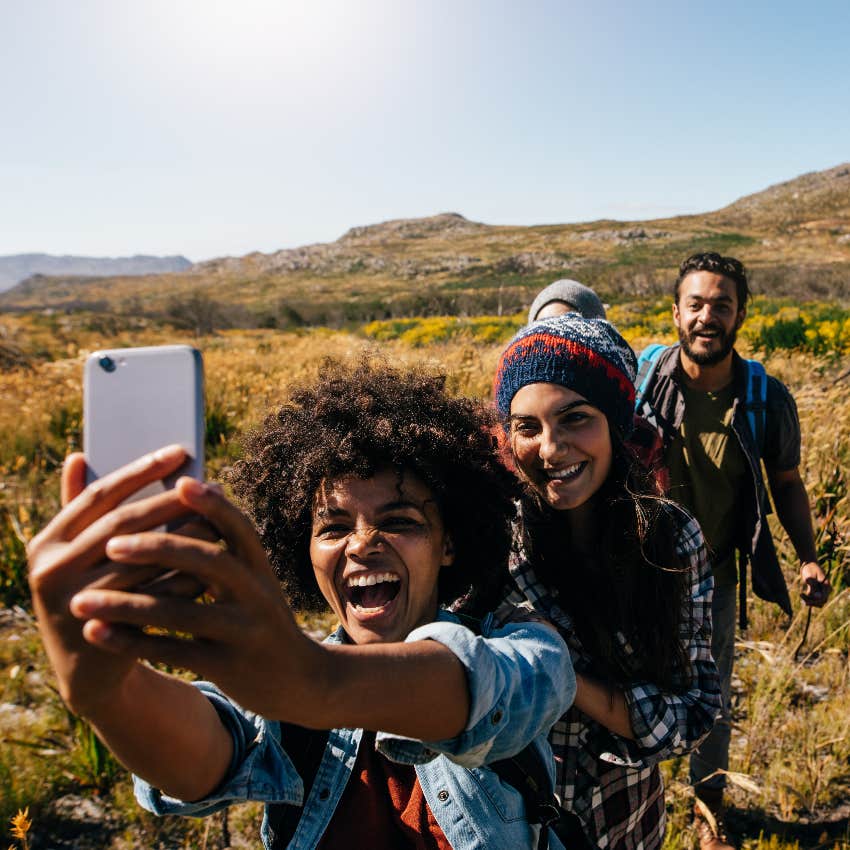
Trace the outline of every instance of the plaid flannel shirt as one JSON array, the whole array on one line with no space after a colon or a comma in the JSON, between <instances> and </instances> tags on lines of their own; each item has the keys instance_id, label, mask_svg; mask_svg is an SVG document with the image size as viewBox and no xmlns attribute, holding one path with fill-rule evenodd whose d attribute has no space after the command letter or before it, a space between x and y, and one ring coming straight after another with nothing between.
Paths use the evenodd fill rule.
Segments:
<instances>
[{"instance_id":1,"label":"plaid flannel shirt","mask_svg":"<svg viewBox=\"0 0 850 850\"><path fill-rule=\"evenodd\" d=\"M697 522L684 511L670 505L679 526L677 550L683 562L691 566L690 594L686 597L680 633L691 665L689 678L673 692L665 692L651 682L634 682L623 689L636 739L632 741L616 735L573 706L553 727L549 737L556 757L556 788L564 808L579 817L591 845L616 850L655 850L662 845L666 822L663 785L658 762L694 749L710 730L721 706L718 672L711 654L711 607L713 580L702 533ZM556 594L540 583L521 550L512 557L511 571L517 590L508 598L515 603L524 599L556 625L570 648L576 672L593 675L593 663L577 639L570 616L559 607ZM622 652L628 654L633 651L624 635L617 634Z\"/></svg>"}]
</instances>

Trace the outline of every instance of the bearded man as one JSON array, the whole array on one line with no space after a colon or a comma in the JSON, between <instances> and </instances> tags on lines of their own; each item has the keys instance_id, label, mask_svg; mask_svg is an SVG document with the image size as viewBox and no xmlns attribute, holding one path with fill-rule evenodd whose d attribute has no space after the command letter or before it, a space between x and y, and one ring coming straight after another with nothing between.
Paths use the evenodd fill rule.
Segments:
<instances>
[{"instance_id":1,"label":"bearded man","mask_svg":"<svg viewBox=\"0 0 850 850\"><path fill-rule=\"evenodd\" d=\"M784 384L759 369L760 380L767 383L760 398L754 398L750 387L752 366L735 352L736 335L745 318L750 291L742 262L714 253L697 253L682 262L675 287L672 315L681 342L664 350L657 356L643 388L638 376L639 412L659 430L670 478L670 497L684 505L699 521L712 554L714 580L712 651L720 672L723 707L712 732L691 757L691 782L697 795L721 824L716 833L696 807L697 827L701 850L726 850L733 847L722 826L722 802L731 733L730 706L736 615L736 584L741 583L742 627L745 623L746 569L749 560L754 592L791 615L791 603L767 522L770 506L761 467L762 460L776 512L799 558L803 600L806 605L823 606L831 587L817 562L808 492L799 474L800 428L795 402Z\"/></svg>"}]
</instances>

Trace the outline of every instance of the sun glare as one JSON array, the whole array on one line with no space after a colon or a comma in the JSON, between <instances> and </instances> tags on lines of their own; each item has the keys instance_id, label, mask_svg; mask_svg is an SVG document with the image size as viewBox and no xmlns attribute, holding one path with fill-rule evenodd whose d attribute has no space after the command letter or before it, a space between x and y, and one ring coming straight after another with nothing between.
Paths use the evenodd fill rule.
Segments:
<instances>
[{"instance_id":1,"label":"sun glare","mask_svg":"<svg viewBox=\"0 0 850 850\"><path fill-rule=\"evenodd\" d=\"M295 1L242 0L238 3L225 0L186 0L182 2L132 4L117 6L126 37L136 54L137 72L164 77L170 87L210 92L212 97L249 83L265 94L289 83L297 83L302 95L326 88L330 80L356 71L360 75L378 67L380 48L385 30L382 3L357 3L334 0Z\"/></svg>"}]
</instances>

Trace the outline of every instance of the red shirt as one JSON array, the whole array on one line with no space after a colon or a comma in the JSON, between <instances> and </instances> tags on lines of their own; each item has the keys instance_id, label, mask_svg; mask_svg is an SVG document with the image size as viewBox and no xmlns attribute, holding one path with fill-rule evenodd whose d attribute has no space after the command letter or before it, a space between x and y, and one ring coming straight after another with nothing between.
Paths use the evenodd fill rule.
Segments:
<instances>
[{"instance_id":1,"label":"red shirt","mask_svg":"<svg viewBox=\"0 0 850 850\"><path fill-rule=\"evenodd\" d=\"M398 850L405 847L414 850L452 850L451 846L440 828L427 804L413 766L399 764L391 761L375 750L375 733L364 731L353 771L329 825L318 845L317 850L351 850L355 848L369 848L373 850Z\"/></svg>"}]
</instances>

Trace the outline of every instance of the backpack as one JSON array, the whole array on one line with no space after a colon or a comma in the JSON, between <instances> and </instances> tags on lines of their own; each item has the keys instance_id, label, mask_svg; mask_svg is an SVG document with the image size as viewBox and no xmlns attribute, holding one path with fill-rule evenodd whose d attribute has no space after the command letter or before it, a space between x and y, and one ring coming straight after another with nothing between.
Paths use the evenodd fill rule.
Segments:
<instances>
[{"instance_id":1,"label":"backpack","mask_svg":"<svg viewBox=\"0 0 850 850\"><path fill-rule=\"evenodd\" d=\"M747 368L746 395L743 404L752 437L759 455L763 455L765 435L767 384L767 376L763 365L758 361L745 358L744 362ZM638 366L635 384L635 410L638 411L643 403L652 380L661 354L669 348L665 345L656 343L645 347L638 359Z\"/></svg>"}]
</instances>

